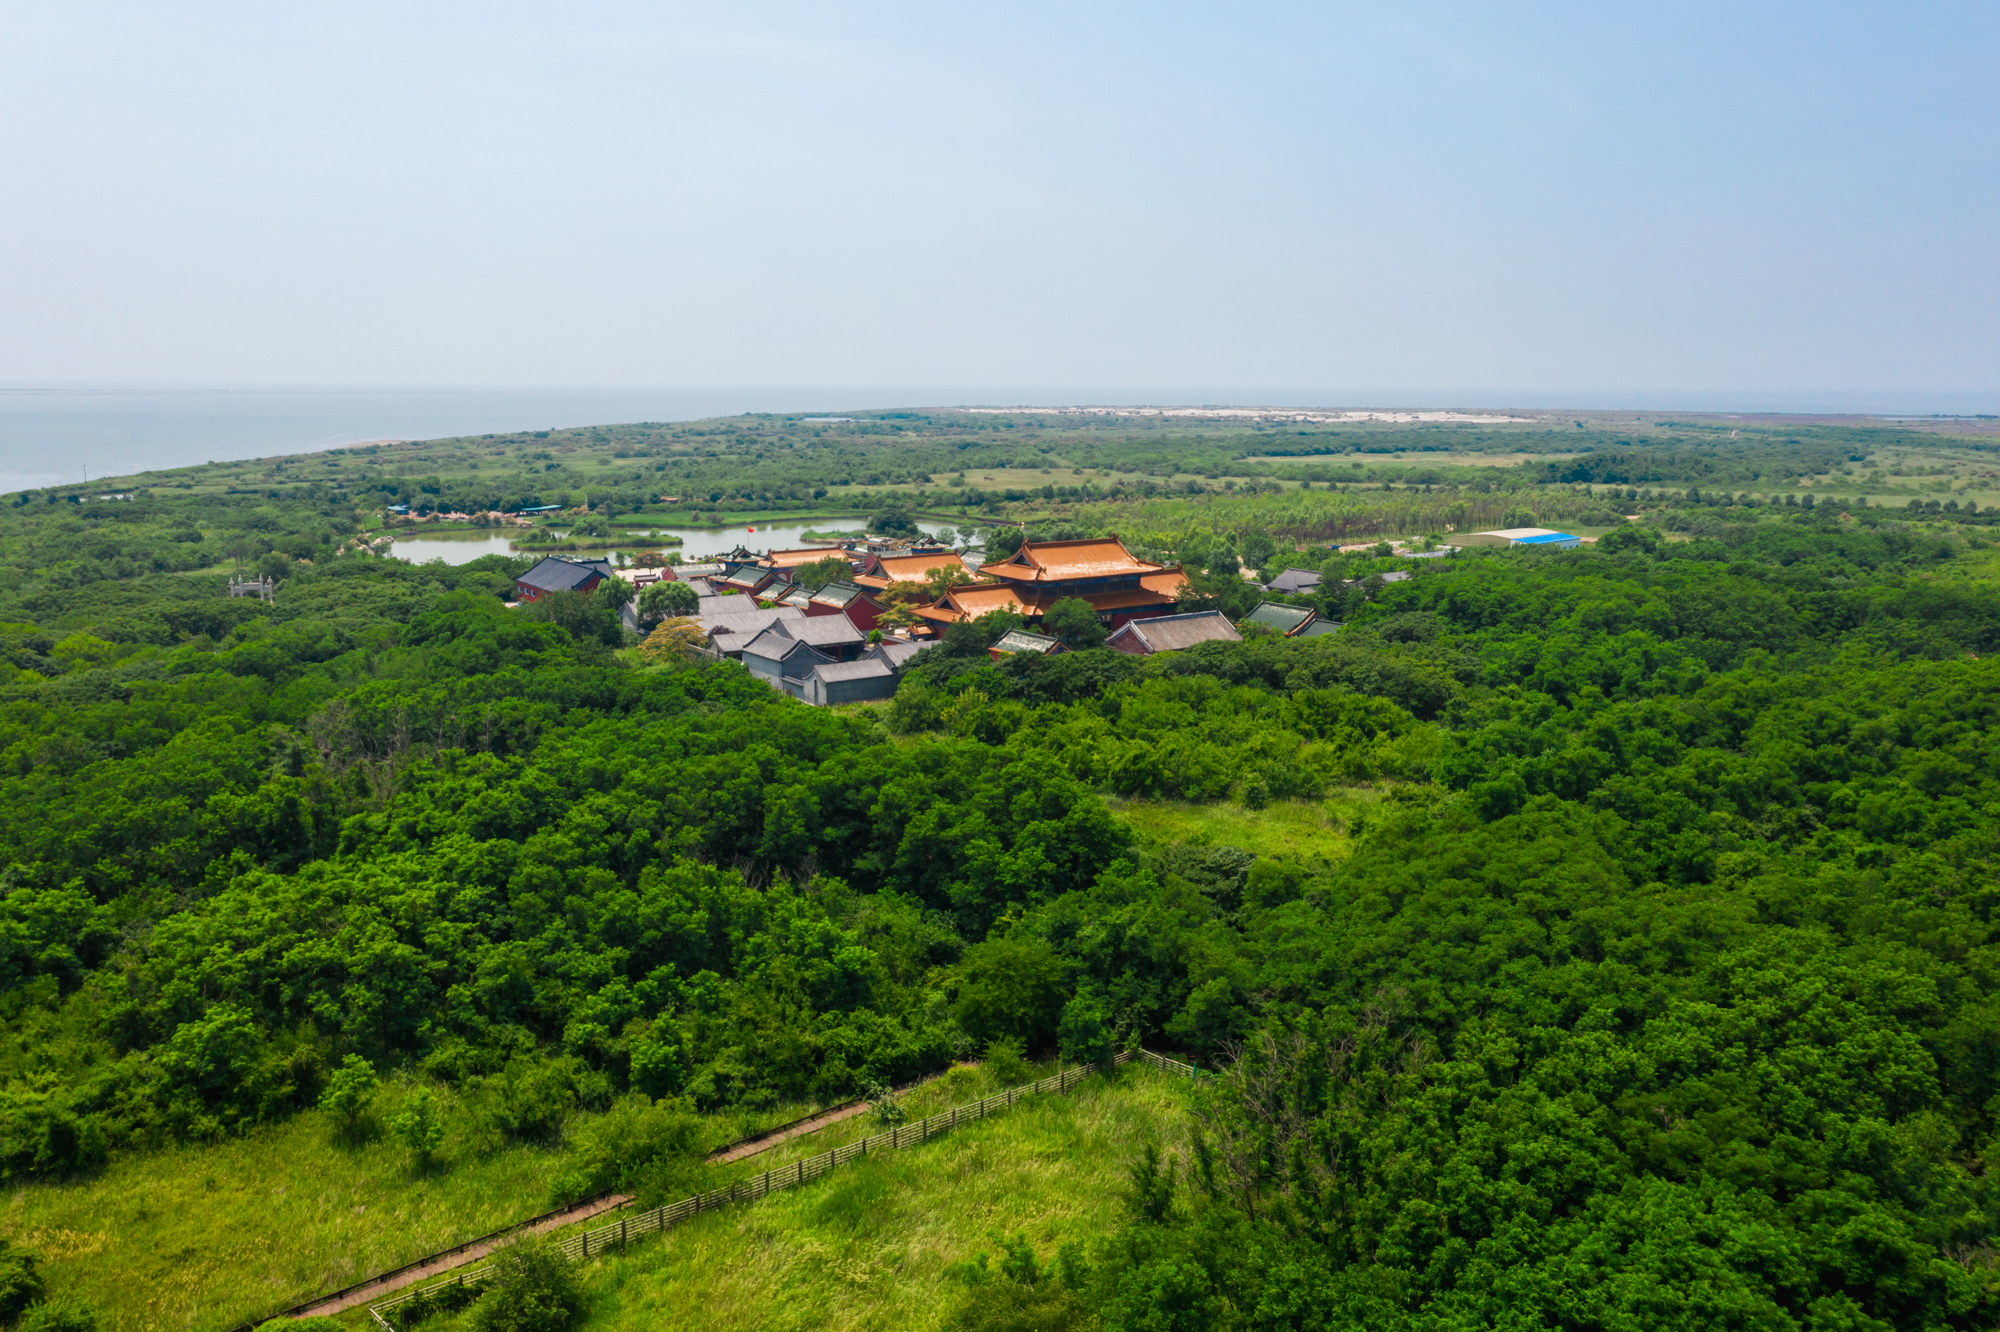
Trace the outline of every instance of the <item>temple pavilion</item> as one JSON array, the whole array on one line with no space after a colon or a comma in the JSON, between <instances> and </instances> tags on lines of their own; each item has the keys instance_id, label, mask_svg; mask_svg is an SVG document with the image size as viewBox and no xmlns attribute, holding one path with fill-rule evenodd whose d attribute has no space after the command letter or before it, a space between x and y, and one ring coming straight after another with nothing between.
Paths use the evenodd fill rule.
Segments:
<instances>
[{"instance_id":1,"label":"temple pavilion","mask_svg":"<svg viewBox=\"0 0 2000 1332\"><path fill-rule=\"evenodd\" d=\"M976 582L947 589L935 604L919 608L916 613L939 630L951 623L1005 609L1034 622L1057 600L1076 597L1089 603L1108 627L1115 629L1133 620L1174 614L1176 594L1188 581L1178 565L1167 566L1136 559L1116 536L1063 541L1027 542L1005 559L980 566Z\"/></svg>"}]
</instances>

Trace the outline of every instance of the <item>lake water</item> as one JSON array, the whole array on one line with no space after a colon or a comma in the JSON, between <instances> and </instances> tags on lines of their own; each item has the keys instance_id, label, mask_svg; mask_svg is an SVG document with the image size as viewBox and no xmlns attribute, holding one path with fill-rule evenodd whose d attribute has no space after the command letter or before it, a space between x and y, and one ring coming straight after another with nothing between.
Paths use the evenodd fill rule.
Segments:
<instances>
[{"instance_id":1,"label":"lake water","mask_svg":"<svg viewBox=\"0 0 2000 1332\"><path fill-rule=\"evenodd\" d=\"M741 526L716 529L658 527L661 536L680 536L684 543L678 547L628 538L614 546L571 552L558 551L550 553L581 558L654 550L679 554L686 563L702 562L741 546L760 553L775 549L796 549L808 545L802 534L808 530L848 529L840 519L823 519L814 523ZM392 552L395 557L418 563L439 559L449 564L462 564L489 554L510 555L525 553L512 550L509 544L520 529L447 532L395 540ZM918 522L919 529L934 537L946 524Z\"/></svg>"}]
</instances>

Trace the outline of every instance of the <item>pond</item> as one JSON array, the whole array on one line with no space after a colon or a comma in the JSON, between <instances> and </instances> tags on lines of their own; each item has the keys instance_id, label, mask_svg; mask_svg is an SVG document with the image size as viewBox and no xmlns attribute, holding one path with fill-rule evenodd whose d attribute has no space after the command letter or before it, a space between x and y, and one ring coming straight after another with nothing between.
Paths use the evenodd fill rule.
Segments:
<instances>
[{"instance_id":1,"label":"pond","mask_svg":"<svg viewBox=\"0 0 2000 1332\"><path fill-rule=\"evenodd\" d=\"M853 530L844 519L821 519L816 522L711 528L656 528L659 537L680 536L684 543L678 546L664 545L658 540L631 533L618 543L576 551L556 551L551 554L593 557L654 550L679 554L685 562L701 562L739 547L759 552L806 547L802 534L808 530ZM532 553L512 550L510 542L525 529L511 528L436 533L395 539L393 555L416 564L438 559L448 564L463 564L489 554L510 555ZM918 526L928 535L936 535L946 524L919 521Z\"/></svg>"}]
</instances>

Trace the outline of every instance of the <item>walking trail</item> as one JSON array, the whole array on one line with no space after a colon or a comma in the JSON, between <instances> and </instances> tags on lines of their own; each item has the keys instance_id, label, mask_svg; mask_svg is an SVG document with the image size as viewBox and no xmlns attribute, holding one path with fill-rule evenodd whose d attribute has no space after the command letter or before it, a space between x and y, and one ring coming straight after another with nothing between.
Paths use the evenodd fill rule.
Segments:
<instances>
[{"instance_id":1,"label":"walking trail","mask_svg":"<svg viewBox=\"0 0 2000 1332\"><path fill-rule=\"evenodd\" d=\"M596 1217L632 1202L632 1195L617 1194L574 1206L515 1229L427 1259L293 1310L287 1317L332 1315L373 1301L405 1287L480 1260L519 1236L541 1234ZM750 1157L844 1120L869 1112L873 1107L866 1100L857 1100L761 1135L725 1146L706 1158L709 1163L724 1164ZM897 1091L906 1091L933 1079L925 1078Z\"/></svg>"},{"instance_id":2,"label":"walking trail","mask_svg":"<svg viewBox=\"0 0 2000 1332\"><path fill-rule=\"evenodd\" d=\"M631 1195L619 1194L577 1205L520 1228L426 1260L414 1266L385 1274L365 1284L298 1308L292 1317L331 1315L375 1301L402 1288L483 1259L518 1236L541 1234L599 1216L633 1201ZM872 1107L865 1101L835 1108L767 1134L728 1145L707 1157L709 1163L724 1164L750 1157L843 1120L868 1112Z\"/></svg>"},{"instance_id":3,"label":"walking trail","mask_svg":"<svg viewBox=\"0 0 2000 1332\"><path fill-rule=\"evenodd\" d=\"M520 1235L540 1234L600 1215L632 1201L631 1195L616 1194L560 1211L528 1225L447 1253L437 1255L416 1265L384 1275L362 1285L299 1308L289 1316L298 1317L332 1315L369 1302L407 1286L484 1258Z\"/></svg>"},{"instance_id":4,"label":"walking trail","mask_svg":"<svg viewBox=\"0 0 2000 1332\"><path fill-rule=\"evenodd\" d=\"M764 1136L745 1140L721 1149L707 1158L708 1163L725 1164L759 1154L794 1138L810 1134L830 1125L870 1111L873 1106L863 1101L830 1110Z\"/></svg>"}]
</instances>

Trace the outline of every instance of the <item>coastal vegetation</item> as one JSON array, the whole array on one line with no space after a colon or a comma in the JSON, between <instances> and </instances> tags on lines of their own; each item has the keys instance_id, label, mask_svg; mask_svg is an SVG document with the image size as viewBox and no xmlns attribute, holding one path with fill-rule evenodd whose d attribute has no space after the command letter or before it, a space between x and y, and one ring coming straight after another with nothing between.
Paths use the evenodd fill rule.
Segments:
<instances>
[{"instance_id":1,"label":"coastal vegetation","mask_svg":"<svg viewBox=\"0 0 2000 1332\"><path fill-rule=\"evenodd\" d=\"M498 1223L615 1186L657 1201L715 1174L702 1155L737 1132L980 1058L1073 1060L1141 1041L1216 1071L1198 1087L1153 1092L1142 1078L983 1125L959 1139L761 1204L582 1272L577 1319L610 1327L762 1298L818 1298L856 1325L893 1310L908 1325L1256 1328L1508 1326L1987 1327L2000 1312L1996 947L2000 599L1976 442L1826 427L1738 442L1706 424L1204 431L885 414L826 429L773 419L425 444L436 477L390 475L397 450L270 462L270 486L153 480L124 501L36 491L0 509L0 1170L13 1190L0 1229L35 1274L24 1308L87 1300L111 1328L220 1329ZM533 557L412 566L364 547L387 502L543 499L524 468L547 462L534 484L623 514L730 472L703 512L762 512L879 474L853 513L971 518L998 552L1021 540L1108 532L1192 570L1195 595L1235 612L1262 595L1238 569L1321 571L1307 602L1343 628L1137 658L1097 648L991 658L1001 620L957 625L882 704L833 712L786 700L733 664L630 650L607 595L510 612L511 580ZM1469 550L1435 560L1357 542L1523 520L1601 530L1578 551ZM504 458L478 495L440 460ZM1042 462L1043 493L973 480ZM226 595L234 572L269 575L275 599ZM660 624L687 624L664 595L638 608Z\"/></svg>"}]
</instances>

